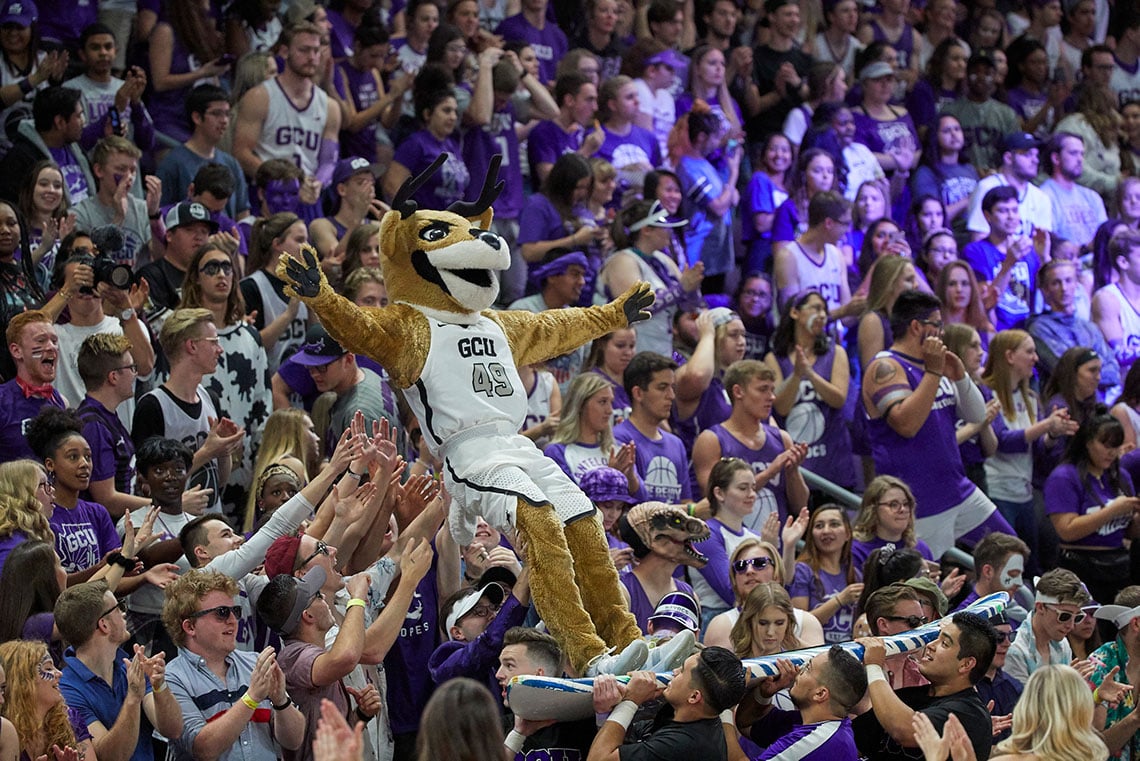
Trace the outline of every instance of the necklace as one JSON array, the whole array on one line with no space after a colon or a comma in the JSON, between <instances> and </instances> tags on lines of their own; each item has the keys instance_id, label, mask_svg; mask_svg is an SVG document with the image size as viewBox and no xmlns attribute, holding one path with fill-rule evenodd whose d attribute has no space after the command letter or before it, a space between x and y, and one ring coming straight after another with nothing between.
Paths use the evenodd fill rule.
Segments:
<instances>
[{"instance_id":1,"label":"necklace","mask_svg":"<svg viewBox=\"0 0 1140 761\"><path fill-rule=\"evenodd\" d=\"M829 53L834 62L842 65L850 48L850 35L844 35L841 52L836 51L825 31L822 36Z\"/></svg>"}]
</instances>

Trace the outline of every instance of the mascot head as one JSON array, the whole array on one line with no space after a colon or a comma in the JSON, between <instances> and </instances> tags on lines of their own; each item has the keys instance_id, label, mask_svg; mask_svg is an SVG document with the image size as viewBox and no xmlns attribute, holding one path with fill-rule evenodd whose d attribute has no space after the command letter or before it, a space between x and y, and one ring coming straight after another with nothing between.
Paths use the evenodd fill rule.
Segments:
<instances>
[{"instance_id":1,"label":"mascot head","mask_svg":"<svg viewBox=\"0 0 1140 761\"><path fill-rule=\"evenodd\" d=\"M490 307L498 296L499 286L497 271L506 270L510 264L510 252L505 241L490 230L493 213L491 206L505 185L496 179L502 156L493 156L479 199L473 203L456 202L446 210L419 210L411 196L445 161L446 155L442 153L428 169L403 183L392 202L392 209L381 219L380 240L381 263L389 296L393 302L403 302L457 314L477 313Z\"/></svg>"}]
</instances>

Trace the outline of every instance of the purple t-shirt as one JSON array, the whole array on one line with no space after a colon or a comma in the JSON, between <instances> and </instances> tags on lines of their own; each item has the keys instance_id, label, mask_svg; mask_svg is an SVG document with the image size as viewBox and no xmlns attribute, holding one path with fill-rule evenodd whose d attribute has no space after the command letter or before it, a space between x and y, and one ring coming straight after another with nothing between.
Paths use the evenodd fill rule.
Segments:
<instances>
[{"instance_id":1,"label":"purple t-shirt","mask_svg":"<svg viewBox=\"0 0 1140 761\"><path fill-rule=\"evenodd\" d=\"M1123 470L1119 473L1121 490L1117 492L1112 489L1105 474L1098 478L1088 474L1083 484L1076 466L1065 463L1056 467L1046 480L1044 490L1046 515L1074 513L1080 516L1097 512L1118 496L1132 493L1132 481L1128 473ZM1126 516L1109 521L1087 537L1067 543L1095 548L1121 548L1125 532L1130 522L1130 517Z\"/></svg>"},{"instance_id":2,"label":"purple t-shirt","mask_svg":"<svg viewBox=\"0 0 1140 761\"><path fill-rule=\"evenodd\" d=\"M0 571L1 571L8 555L15 548L30 538L22 531L16 530L9 535L0 540Z\"/></svg>"},{"instance_id":3,"label":"purple t-shirt","mask_svg":"<svg viewBox=\"0 0 1140 761\"><path fill-rule=\"evenodd\" d=\"M74 509L68 509L56 504L49 522L56 538L56 549L64 569L70 574L91 568L99 563L106 554L120 548L122 544L106 508L97 503L79 499Z\"/></svg>"},{"instance_id":4,"label":"purple t-shirt","mask_svg":"<svg viewBox=\"0 0 1140 761\"><path fill-rule=\"evenodd\" d=\"M86 396L77 411L84 423L82 434L92 451L92 470L90 479L92 483L114 478L115 490L127 494L131 493L135 472L135 449L129 433L115 412L107 409L99 402L91 397Z\"/></svg>"},{"instance_id":5,"label":"purple t-shirt","mask_svg":"<svg viewBox=\"0 0 1140 761\"><path fill-rule=\"evenodd\" d=\"M0 463L22 458L36 459L25 437L28 424L40 411L44 406L51 404L62 409L66 408L66 404L57 390L53 392L52 400L48 400L38 396L26 397L14 379L0 385Z\"/></svg>"},{"instance_id":6,"label":"purple t-shirt","mask_svg":"<svg viewBox=\"0 0 1140 761\"><path fill-rule=\"evenodd\" d=\"M547 196L541 193L536 193L527 198L522 208L520 216L520 226L517 242L519 246L529 243L560 239L574 232L568 221L564 220Z\"/></svg>"},{"instance_id":7,"label":"purple t-shirt","mask_svg":"<svg viewBox=\"0 0 1140 761\"><path fill-rule=\"evenodd\" d=\"M311 410L314 403L319 393L306 366L296 362L291 355L281 364L276 373L285 383L291 392L300 396L305 410ZM386 371L374 360L364 355L356 354L355 358L357 366L371 370L384 379L388 377Z\"/></svg>"},{"instance_id":8,"label":"purple t-shirt","mask_svg":"<svg viewBox=\"0 0 1140 761\"><path fill-rule=\"evenodd\" d=\"M608 160L619 170L626 166L638 164L647 164L653 168L661 165L660 145L653 133L635 124L631 124L629 134L623 135L612 132L603 126L605 137L595 156Z\"/></svg>"},{"instance_id":9,"label":"purple t-shirt","mask_svg":"<svg viewBox=\"0 0 1140 761\"><path fill-rule=\"evenodd\" d=\"M524 183L519 161L519 142L515 128L517 116L513 102L508 101L502 110L493 111L489 123L478 128L469 128L464 136L464 157L468 166L484 167L489 165L490 158L497 154L503 156L498 176L506 182L503 191L493 204L495 219L517 220L524 204Z\"/></svg>"},{"instance_id":10,"label":"purple t-shirt","mask_svg":"<svg viewBox=\"0 0 1140 761\"><path fill-rule=\"evenodd\" d=\"M856 127L855 141L864 144L874 153L886 153L899 146L909 146L918 150L921 146L913 121L908 113L890 120L881 121L855 110L853 116Z\"/></svg>"},{"instance_id":11,"label":"purple t-shirt","mask_svg":"<svg viewBox=\"0 0 1140 761\"><path fill-rule=\"evenodd\" d=\"M535 126L529 134L527 142L527 152L529 164L533 173L540 164L548 163L553 165L561 155L578 150L582 146L586 130L580 128L568 133L556 122L552 120L544 120Z\"/></svg>"},{"instance_id":12,"label":"purple t-shirt","mask_svg":"<svg viewBox=\"0 0 1140 761\"><path fill-rule=\"evenodd\" d=\"M730 124L726 114L726 108L730 108L735 115L739 125L744 123L743 114L739 105L731 96L727 107L721 103L718 96L714 95L705 99L711 112L717 115L720 121L722 130L730 131ZM675 114L678 119L685 114L691 111L694 101L692 93L686 90L675 99Z\"/></svg>"},{"instance_id":13,"label":"purple t-shirt","mask_svg":"<svg viewBox=\"0 0 1140 761\"><path fill-rule=\"evenodd\" d=\"M417 587L395 644L383 661L387 680L391 731L396 734L415 732L418 728L421 714L436 686L426 666L432 654L440 642L439 596L437 586L437 554L432 561L433 566L421 581Z\"/></svg>"},{"instance_id":14,"label":"purple t-shirt","mask_svg":"<svg viewBox=\"0 0 1140 761\"><path fill-rule=\"evenodd\" d=\"M816 580L809 564L797 562L792 580L788 587L789 594L792 598L803 597L808 599L807 610L813 610L827 600L843 591L848 586L846 569L837 574L830 574L821 569ZM840 606L837 611L823 626L825 643L832 644L848 642L852 637L854 618L854 605ZM861 571L856 567L855 572L856 581L861 580Z\"/></svg>"},{"instance_id":15,"label":"purple t-shirt","mask_svg":"<svg viewBox=\"0 0 1140 761\"><path fill-rule=\"evenodd\" d=\"M428 168L441 152L449 156L441 167L415 192L413 198L421 209L445 209L453 203L465 199L470 181L470 173L463 160L461 143L454 134L440 140L424 128L410 135L395 150L394 160L400 163L414 176Z\"/></svg>"},{"instance_id":16,"label":"purple t-shirt","mask_svg":"<svg viewBox=\"0 0 1140 761\"><path fill-rule=\"evenodd\" d=\"M999 331L1023 327L1032 312L1036 293L1037 272L1040 264L1036 250L1032 250L1011 268L1008 287L999 294L995 308L996 326ZM963 248L960 258L970 265L980 283L990 283L1000 270L1006 255L986 238L968 244Z\"/></svg>"},{"instance_id":17,"label":"purple t-shirt","mask_svg":"<svg viewBox=\"0 0 1140 761\"><path fill-rule=\"evenodd\" d=\"M641 484L642 499L659 501L669 504L677 504L692 499L691 483L688 476L689 461L681 440L671 433L660 431L661 438L655 441L647 438L628 420L615 427L613 433L615 441L621 444L631 441L635 442L637 469Z\"/></svg>"},{"instance_id":18,"label":"purple t-shirt","mask_svg":"<svg viewBox=\"0 0 1140 761\"><path fill-rule=\"evenodd\" d=\"M374 105L380 98L380 93L372 70L359 70L346 61L338 65L335 85L338 95L343 99L351 96L358 114ZM356 132L343 130L339 133L340 155L365 158L372 162L376 162L376 145L375 128L377 121L372 121ZM333 43L335 56L336 35L334 27Z\"/></svg>"},{"instance_id":19,"label":"purple t-shirt","mask_svg":"<svg viewBox=\"0 0 1140 761\"><path fill-rule=\"evenodd\" d=\"M795 240L800 231L800 220L798 210L793 199L788 197L776 210L771 231L771 239L773 243L785 242Z\"/></svg>"},{"instance_id":20,"label":"purple t-shirt","mask_svg":"<svg viewBox=\"0 0 1140 761\"><path fill-rule=\"evenodd\" d=\"M522 12L503 20L494 32L508 42L519 40L527 42L534 51L539 63L539 75L543 83L553 82L556 78L556 72L559 61L565 56L569 49L567 37L556 24L546 19L543 30L538 29L528 22Z\"/></svg>"}]
</instances>

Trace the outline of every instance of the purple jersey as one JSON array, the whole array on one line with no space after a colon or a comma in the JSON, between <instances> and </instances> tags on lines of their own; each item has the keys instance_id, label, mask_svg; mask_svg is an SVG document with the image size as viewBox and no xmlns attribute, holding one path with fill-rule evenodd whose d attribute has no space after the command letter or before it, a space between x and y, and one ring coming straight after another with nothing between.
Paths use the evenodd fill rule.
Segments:
<instances>
[{"instance_id":1,"label":"purple jersey","mask_svg":"<svg viewBox=\"0 0 1140 761\"><path fill-rule=\"evenodd\" d=\"M619 170L627 166L640 164L656 167L661 165L660 146L654 134L647 130L634 124L630 124L628 134L618 134L603 127L605 137L595 156L608 160Z\"/></svg>"},{"instance_id":2,"label":"purple jersey","mask_svg":"<svg viewBox=\"0 0 1140 761\"><path fill-rule=\"evenodd\" d=\"M74 510L55 504L49 522L56 538L56 551L63 567L68 573L83 571L96 566L106 554L120 548L121 542L106 508L97 503L79 499Z\"/></svg>"},{"instance_id":3,"label":"purple jersey","mask_svg":"<svg viewBox=\"0 0 1140 761\"><path fill-rule=\"evenodd\" d=\"M400 163L414 176L428 168L440 153L447 153L447 158L443 164L415 193L412 197L421 209L445 209L454 202L464 200L470 181L470 174L462 159L462 151L459 139L453 135L440 140L424 128L408 136L395 150L394 160Z\"/></svg>"},{"instance_id":4,"label":"purple jersey","mask_svg":"<svg viewBox=\"0 0 1140 761\"><path fill-rule=\"evenodd\" d=\"M879 475L892 475L907 483L916 497L916 516L921 518L940 514L964 501L976 488L966 477L955 435L957 420L956 404L957 396L953 382L943 376L929 415L915 436L909 439L897 433L883 417L867 420L867 431L876 470ZM876 356L894 358L904 370L910 389L916 389L923 376L923 368L897 352L887 351Z\"/></svg>"},{"instance_id":5,"label":"purple jersey","mask_svg":"<svg viewBox=\"0 0 1140 761\"><path fill-rule=\"evenodd\" d=\"M683 445L679 438L668 432L660 431L660 438L655 441L644 436L628 419L613 429L615 442L622 444L632 440L635 444L638 475L641 481L644 500L655 500L671 504L677 504L692 499L691 483L688 476L689 462Z\"/></svg>"},{"instance_id":6,"label":"purple jersey","mask_svg":"<svg viewBox=\"0 0 1140 761\"><path fill-rule=\"evenodd\" d=\"M44 406L53 405L63 409L67 406L58 391L54 391L50 400L37 396L27 397L14 379L0 385L0 463L22 458L37 459L31 449L25 437L28 425Z\"/></svg>"},{"instance_id":7,"label":"purple jersey","mask_svg":"<svg viewBox=\"0 0 1140 761\"><path fill-rule=\"evenodd\" d=\"M436 685L425 666L440 643L440 628L436 565L437 555L432 560L432 567L417 587L395 644L383 661L388 689L389 719L392 732L396 734L415 732L418 728L421 714Z\"/></svg>"},{"instance_id":8,"label":"purple jersey","mask_svg":"<svg viewBox=\"0 0 1140 761\"><path fill-rule=\"evenodd\" d=\"M817 578L808 564L797 561L792 581L787 585L789 595L794 598L799 597L807 598L807 610L813 610L827 600L843 591L847 586L847 570L842 568L838 574L833 574L820 570ZM839 606L837 611L828 621L823 623L825 643L830 644L844 643L851 640L854 621L854 605ZM860 569L855 568L855 580L860 581L862 577Z\"/></svg>"},{"instance_id":9,"label":"purple jersey","mask_svg":"<svg viewBox=\"0 0 1140 761\"><path fill-rule=\"evenodd\" d=\"M639 627L644 633L648 634L648 620L655 612L656 604L649 600L639 580L634 573L626 573L619 576L621 582L629 592L630 598L630 611L637 620ZM676 578L673 580L676 591L684 592L690 595L694 595L692 587L686 583Z\"/></svg>"},{"instance_id":10,"label":"purple jersey","mask_svg":"<svg viewBox=\"0 0 1140 761\"><path fill-rule=\"evenodd\" d=\"M891 40L876 19L871 19L870 24L874 41L887 43L897 52L897 69L908 69L910 61L914 54L915 40L915 33L911 25L905 23L898 40Z\"/></svg>"},{"instance_id":11,"label":"purple jersey","mask_svg":"<svg viewBox=\"0 0 1140 761\"><path fill-rule=\"evenodd\" d=\"M519 161L520 154L518 137L515 128L517 117L513 102L508 101L502 110L493 111L489 123L478 128L469 128L464 137L464 158L468 166L487 167L492 156L498 154L503 157L498 176L506 183L503 191L493 204L495 219L518 220L524 203L523 178Z\"/></svg>"},{"instance_id":12,"label":"purple jersey","mask_svg":"<svg viewBox=\"0 0 1140 761\"><path fill-rule=\"evenodd\" d=\"M526 19L523 12L504 19L494 32L508 42L518 40L526 41L534 51L539 63L539 75L543 83L553 82L556 78L557 65L569 50L567 37L557 25L546 19L543 30L536 28Z\"/></svg>"},{"instance_id":13,"label":"purple jersey","mask_svg":"<svg viewBox=\"0 0 1140 761\"><path fill-rule=\"evenodd\" d=\"M766 748L759 757L757 761L767 761L771 759L796 759L796 761L855 761L861 756L856 747L850 718L846 717L841 720L824 721L812 724L798 725Z\"/></svg>"},{"instance_id":14,"label":"purple jersey","mask_svg":"<svg viewBox=\"0 0 1140 761\"><path fill-rule=\"evenodd\" d=\"M80 405L77 412L84 424L82 433L92 450L92 460L91 483L114 478L115 489L121 493L131 494L135 471L135 449L129 433L115 412L107 409L99 402L88 395Z\"/></svg>"},{"instance_id":15,"label":"purple jersey","mask_svg":"<svg viewBox=\"0 0 1140 761\"><path fill-rule=\"evenodd\" d=\"M851 457L851 439L842 408L834 408L820 398L810 379L805 378L800 381L800 387L793 407L786 417L776 414L777 423L789 433L793 441L808 444L808 452L803 467L845 488L854 488L856 478L854 463ZM832 346L825 354L816 358L812 368L824 379L831 379L836 350ZM778 363L785 378L790 378L794 370L793 362L788 357L778 357Z\"/></svg>"},{"instance_id":16,"label":"purple jersey","mask_svg":"<svg viewBox=\"0 0 1140 761\"><path fill-rule=\"evenodd\" d=\"M552 120L544 120L535 126L529 134L527 142L527 155L532 174L541 163L554 164L561 155L575 151L581 147L585 134L585 130L580 128L568 133L556 122Z\"/></svg>"},{"instance_id":17,"label":"purple jersey","mask_svg":"<svg viewBox=\"0 0 1140 761\"><path fill-rule=\"evenodd\" d=\"M358 113L363 111L374 105L381 98L374 70L359 70L346 61L338 66L334 84L339 96L343 99L351 97ZM361 157L373 162L377 160L375 127L379 120L374 120L355 132L342 130L339 134L340 155Z\"/></svg>"},{"instance_id":18,"label":"purple jersey","mask_svg":"<svg viewBox=\"0 0 1140 761\"><path fill-rule=\"evenodd\" d=\"M720 444L722 458L739 458L750 465L754 474L765 470L785 449L780 429L761 422L761 428L765 435L764 444L758 449L749 448L735 437L722 425L716 425L711 428ZM758 534L766 518L774 512L783 520L789 513L786 488L785 473L781 470L770 481L757 491L757 497L753 512L745 518L745 526Z\"/></svg>"},{"instance_id":19,"label":"purple jersey","mask_svg":"<svg viewBox=\"0 0 1140 761\"><path fill-rule=\"evenodd\" d=\"M1076 466L1066 463L1055 468L1046 480L1044 490L1046 515L1074 513L1079 516L1092 514L1101 510L1112 500L1123 494L1132 494L1132 481L1127 472L1122 469L1119 474L1120 490L1114 490L1105 474L1097 478L1088 473L1083 480ZM1066 543L1091 548L1120 548L1127 528L1131 520L1129 515L1109 521L1088 536Z\"/></svg>"}]
</instances>

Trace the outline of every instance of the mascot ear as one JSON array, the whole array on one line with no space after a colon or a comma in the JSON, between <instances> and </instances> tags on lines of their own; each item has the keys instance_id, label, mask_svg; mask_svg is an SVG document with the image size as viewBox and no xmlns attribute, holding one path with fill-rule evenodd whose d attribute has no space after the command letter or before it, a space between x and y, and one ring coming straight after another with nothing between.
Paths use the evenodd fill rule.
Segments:
<instances>
[{"instance_id":1,"label":"mascot ear","mask_svg":"<svg viewBox=\"0 0 1140 761\"><path fill-rule=\"evenodd\" d=\"M401 212L395 209L385 213L380 222L379 238L381 257L385 259L384 252L391 252L397 250L396 245L395 237L402 221Z\"/></svg>"},{"instance_id":2,"label":"mascot ear","mask_svg":"<svg viewBox=\"0 0 1140 761\"><path fill-rule=\"evenodd\" d=\"M502 160L502 154L497 154L492 157L479 198L473 202L458 202L452 203L448 210L466 218L470 221L479 225L481 230L489 230L493 217L493 211L491 206L505 187L505 182L498 179L498 173Z\"/></svg>"}]
</instances>

